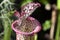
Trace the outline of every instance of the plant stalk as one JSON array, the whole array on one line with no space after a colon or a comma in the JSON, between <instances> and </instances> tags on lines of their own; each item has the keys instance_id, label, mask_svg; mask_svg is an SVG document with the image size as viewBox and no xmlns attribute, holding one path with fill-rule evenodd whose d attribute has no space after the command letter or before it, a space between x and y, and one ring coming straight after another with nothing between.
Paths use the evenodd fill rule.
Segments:
<instances>
[{"instance_id":1,"label":"plant stalk","mask_svg":"<svg viewBox=\"0 0 60 40\"><path fill-rule=\"evenodd\" d=\"M59 40L59 34L60 30L59 32L60 28L60 9L58 12L58 18L57 25L57 29L56 33L55 40Z\"/></svg>"},{"instance_id":2,"label":"plant stalk","mask_svg":"<svg viewBox=\"0 0 60 40\"><path fill-rule=\"evenodd\" d=\"M11 38L11 30L10 23L9 23L7 18L3 18L3 21L2 19L3 22L2 23L4 27L4 40L10 40ZM4 17L7 16L2 14L3 17Z\"/></svg>"},{"instance_id":3,"label":"plant stalk","mask_svg":"<svg viewBox=\"0 0 60 40\"><path fill-rule=\"evenodd\" d=\"M57 15L56 10L56 6L54 5L52 5L53 8L52 13L51 24L50 36L50 39L53 40L54 38L54 33L56 21L56 13Z\"/></svg>"},{"instance_id":4,"label":"plant stalk","mask_svg":"<svg viewBox=\"0 0 60 40\"><path fill-rule=\"evenodd\" d=\"M57 8L58 12L57 10L58 15L57 19L58 17L57 24L57 28L56 33L55 40L60 40L59 37L60 39L59 35L60 35L59 31L60 33L60 0L57 0Z\"/></svg>"}]
</instances>

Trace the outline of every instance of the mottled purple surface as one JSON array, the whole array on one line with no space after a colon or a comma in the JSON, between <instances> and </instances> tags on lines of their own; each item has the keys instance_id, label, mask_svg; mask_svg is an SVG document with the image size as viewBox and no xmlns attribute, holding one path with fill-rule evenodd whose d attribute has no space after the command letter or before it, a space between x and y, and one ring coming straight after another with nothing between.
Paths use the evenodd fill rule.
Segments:
<instances>
[{"instance_id":1,"label":"mottled purple surface","mask_svg":"<svg viewBox=\"0 0 60 40\"><path fill-rule=\"evenodd\" d=\"M35 19L33 17L29 17L27 18L33 22L34 21L33 25L35 25L31 27L33 28L36 24L36 26L34 30L31 31L33 32L27 32L19 31L22 29L18 30L17 28L15 28L16 23L20 21L18 20L14 21L12 24L12 29L17 33L23 34L26 35L31 35L40 31L41 30L41 26L39 22ZM29 26L29 28L30 28L30 27ZM23 28L23 30L24 30L24 29Z\"/></svg>"}]
</instances>

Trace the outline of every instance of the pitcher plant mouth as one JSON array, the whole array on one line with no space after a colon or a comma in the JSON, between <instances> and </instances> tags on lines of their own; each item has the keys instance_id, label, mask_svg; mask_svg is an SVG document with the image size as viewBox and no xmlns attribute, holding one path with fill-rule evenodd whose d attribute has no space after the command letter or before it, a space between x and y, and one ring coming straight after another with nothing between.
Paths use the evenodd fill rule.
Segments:
<instances>
[{"instance_id":1,"label":"pitcher plant mouth","mask_svg":"<svg viewBox=\"0 0 60 40\"><path fill-rule=\"evenodd\" d=\"M28 35L32 35L39 32L41 30L41 26L39 22L34 18L33 17L29 17L25 20L31 20L31 22L35 21L36 26L35 29L30 32L24 32L20 30L19 30L16 28L15 27L16 23L20 21L18 20L14 21L11 26L14 31L18 34ZM33 24L34 24L34 23L33 22ZM33 29L33 26L32 27Z\"/></svg>"}]
</instances>

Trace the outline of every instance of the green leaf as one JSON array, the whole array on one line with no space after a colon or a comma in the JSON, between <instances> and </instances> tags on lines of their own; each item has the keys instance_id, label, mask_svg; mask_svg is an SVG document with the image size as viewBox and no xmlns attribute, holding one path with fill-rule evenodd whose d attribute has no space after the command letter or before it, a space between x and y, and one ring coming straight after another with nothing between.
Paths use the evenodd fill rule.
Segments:
<instances>
[{"instance_id":1,"label":"green leaf","mask_svg":"<svg viewBox=\"0 0 60 40\"><path fill-rule=\"evenodd\" d=\"M60 0L57 0L57 7L59 11L60 9Z\"/></svg>"},{"instance_id":2,"label":"green leaf","mask_svg":"<svg viewBox=\"0 0 60 40\"><path fill-rule=\"evenodd\" d=\"M33 0L25 0L21 2L21 6L23 6L30 2L33 2Z\"/></svg>"},{"instance_id":3,"label":"green leaf","mask_svg":"<svg viewBox=\"0 0 60 40\"><path fill-rule=\"evenodd\" d=\"M45 31L49 29L51 24L50 20L46 20L44 24L43 22L43 30Z\"/></svg>"},{"instance_id":4,"label":"green leaf","mask_svg":"<svg viewBox=\"0 0 60 40\"><path fill-rule=\"evenodd\" d=\"M48 4L48 0L38 0L39 2L45 4L45 5Z\"/></svg>"}]
</instances>

